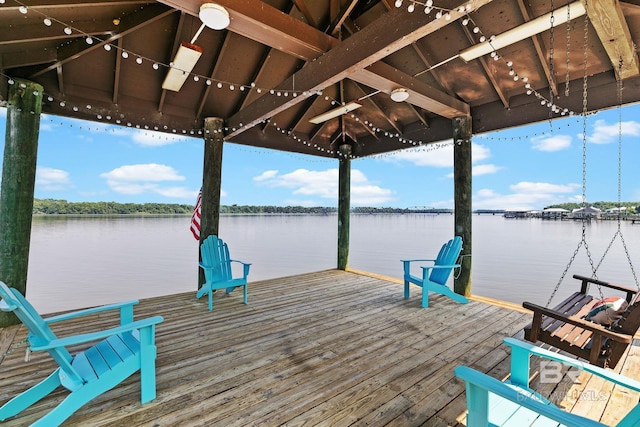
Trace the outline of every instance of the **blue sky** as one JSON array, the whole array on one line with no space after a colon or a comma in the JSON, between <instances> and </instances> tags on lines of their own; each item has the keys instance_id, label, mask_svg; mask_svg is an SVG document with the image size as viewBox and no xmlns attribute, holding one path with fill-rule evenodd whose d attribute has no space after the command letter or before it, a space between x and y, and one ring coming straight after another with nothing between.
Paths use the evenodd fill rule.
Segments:
<instances>
[{"instance_id":1,"label":"blue sky","mask_svg":"<svg viewBox=\"0 0 640 427\"><path fill-rule=\"evenodd\" d=\"M43 115L41 121L35 197L83 201L182 203L193 204L202 181L203 141L198 138L156 133L152 131ZM541 209L551 204L582 201L582 167L583 117L573 116L473 137L473 209ZM268 205L337 206L338 160L250 147L229 143L224 148L222 194L222 205ZM453 208L453 152L448 140L436 149L410 148L389 154L352 160L352 206ZM622 137L622 201L640 201L640 181L637 174L640 155L640 104L600 112L589 116L586 122L587 138L587 201L616 201L618 197L618 144L620 129ZM0 144L4 150L6 108L0 108Z\"/></svg>"}]
</instances>

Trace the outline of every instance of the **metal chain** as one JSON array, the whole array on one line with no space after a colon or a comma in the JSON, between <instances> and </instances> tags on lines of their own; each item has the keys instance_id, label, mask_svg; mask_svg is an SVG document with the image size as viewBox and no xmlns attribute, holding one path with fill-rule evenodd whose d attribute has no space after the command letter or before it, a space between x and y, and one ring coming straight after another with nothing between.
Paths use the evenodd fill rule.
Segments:
<instances>
[{"instance_id":1,"label":"metal chain","mask_svg":"<svg viewBox=\"0 0 640 427\"><path fill-rule=\"evenodd\" d=\"M555 19L554 10L554 2L555 1L551 0L550 6L551 10L550 19L550 36L549 59L549 122L552 133L553 131L552 121L553 115L554 95L553 91L555 79L554 60L554 23Z\"/></svg>"},{"instance_id":2,"label":"metal chain","mask_svg":"<svg viewBox=\"0 0 640 427\"><path fill-rule=\"evenodd\" d=\"M623 83L620 77L623 65L622 59L620 58L618 70L617 90L618 104L618 185L617 189L618 195L618 207L620 209L621 203L622 159L622 99ZM613 244L617 236L619 236L621 240L632 273L635 281L636 287L640 290L640 285L625 241L621 229L621 221L622 211L618 209L617 215L617 230L614 234L599 263L596 269L599 268Z\"/></svg>"},{"instance_id":3,"label":"metal chain","mask_svg":"<svg viewBox=\"0 0 640 427\"><path fill-rule=\"evenodd\" d=\"M583 109L582 113L583 119L583 127L582 174L582 208L586 207L587 148L587 122L588 78L588 27L589 23L588 16L585 14L584 28L583 79L583 96L582 103ZM587 218L583 215L582 220L581 240L579 243L547 302L546 307L548 307L555 296L566 275L574 261L578 253L583 244L591 267L593 278L597 279L596 269L586 239L586 228ZM604 298L600 285L598 287L601 298ZM587 1L585 0L585 9L587 6Z\"/></svg>"},{"instance_id":4,"label":"metal chain","mask_svg":"<svg viewBox=\"0 0 640 427\"><path fill-rule=\"evenodd\" d=\"M571 21L570 23L571 18L570 5L567 5L567 23L566 34L567 32L566 41L566 63L565 86L565 96L569 98L570 92L570 88L569 84L570 80L570 68L571 38Z\"/></svg>"}]
</instances>

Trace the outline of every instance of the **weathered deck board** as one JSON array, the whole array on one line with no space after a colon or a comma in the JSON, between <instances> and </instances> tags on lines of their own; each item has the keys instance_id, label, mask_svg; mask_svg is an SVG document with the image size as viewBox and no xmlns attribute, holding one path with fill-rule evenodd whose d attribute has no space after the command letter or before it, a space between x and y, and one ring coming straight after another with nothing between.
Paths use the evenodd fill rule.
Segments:
<instances>
[{"instance_id":1,"label":"weathered deck board","mask_svg":"<svg viewBox=\"0 0 640 427\"><path fill-rule=\"evenodd\" d=\"M249 283L249 305L243 305L240 291L228 295L218 292L214 297L214 312L207 311L205 299L195 300L195 292L143 300L136 309L137 318L160 314L166 319L157 329L157 400L140 406L138 375L80 409L64 425L161 426L347 426L351 425L396 426L449 426L464 424L465 399L464 385L453 376L453 369L463 363L502 379L509 372L509 353L501 343L505 336L522 337L522 328L531 321L529 314L475 300L464 306L435 294L428 309L421 309L419 293L405 301L401 285L380 278L333 270L308 274ZM30 363L24 363L22 349L16 349L26 334L24 328L0 329L0 349L13 351L0 361L0 403L35 383L55 367L46 355L34 355ZM599 405L567 403L577 411L587 409L590 417L610 421L637 401L638 397L616 388L598 388L604 395L616 397ZM64 393L57 392L5 424L11 426L28 424L57 403ZM640 371L640 351L634 347L621 367L623 374L638 378ZM78 333L90 325L69 321L54 327L58 334ZM103 328L115 323L114 315L93 316L90 328ZM549 394L559 391L561 385L538 384ZM597 382L585 377L584 387L600 387Z\"/></svg>"}]
</instances>

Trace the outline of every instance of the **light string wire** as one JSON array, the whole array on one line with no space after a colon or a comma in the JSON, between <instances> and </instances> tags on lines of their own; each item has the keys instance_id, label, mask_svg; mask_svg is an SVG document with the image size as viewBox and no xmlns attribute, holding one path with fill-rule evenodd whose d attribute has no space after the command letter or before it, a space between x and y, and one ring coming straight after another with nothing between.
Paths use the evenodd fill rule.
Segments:
<instances>
[{"instance_id":1,"label":"light string wire","mask_svg":"<svg viewBox=\"0 0 640 427\"><path fill-rule=\"evenodd\" d=\"M169 129L166 125L161 129L157 126L135 124L128 120L122 115L117 112L112 115L97 114L95 118L111 123L112 119L116 124L133 128L179 135L184 136L201 136L206 132L202 128L182 129ZM54 22L63 26L65 34L76 33L84 37L87 42L92 45L94 38L104 44L102 39L92 36L62 21L31 8L18 0L12 0L19 5L18 11L23 14L34 12L42 16L45 25L51 26ZM296 96L300 94L309 95L309 92L281 91L256 87L255 83L245 84L240 84L232 82L220 81L191 73L196 82L203 78L208 86L213 81L217 81L216 87L223 88L226 84L232 91L237 87L243 90L250 88L260 92L264 91L274 96ZM400 133L381 129L364 119L363 123L367 126L376 134L383 135L388 138L395 138L401 142L416 147L435 144L404 138ZM167 65L107 42L104 46L105 50L118 49L126 60L130 55L135 56L137 63L150 62L156 70L161 66L170 68L171 64ZM574 115L574 112L558 107L532 88L527 77L522 77L528 95L534 95L541 99L541 105L549 107L552 111L563 115L567 114ZM330 154L339 154L338 150L328 150L303 138L298 137L293 129L284 129L274 124L277 131L287 134L295 141L302 144ZM419 4L425 5L425 14L437 9L436 19L450 19L451 10L433 5L433 0L428 0L424 3L412 0L412 6ZM496 61L500 59L509 67L509 74L517 81L521 77L515 72L512 61L505 61L495 49L490 54ZM470 22L474 25L473 33L480 34L480 42L487 41L485 36L468 14L462 21L463 26ZM45 99L49 102L58 102L61 107L66 107L67 103L64 99L56 100L53 96L45 94ZM92 105L80 107L74 104L71 109L76 112L83 108L91 111ZM344 104L325 95L325 100L330 101L331 105ZM13 84L13 78L1 72L2 77L6 78L9 84ZM461 6L457 11L463 13L471 8L468 4L466 8ZM223 132L236 131L237 128L224 127ZM265 125L271 123L271 117L260 122ZM358 114L352 113L351 117L359 122ZM528 138L546 134L546 133L527 135ZM321 96L323 91L316 91L316 95ZM396 7L400 6L402 1L396 1ZM436 146L440 147L449 145L445 143ZM0 4L4 4L6 0L0 0ZM355 155L350 156L354 159L359 157ZM374 156L383 156L387 153ZM493 35L489 40L491 42Z\"/></svg>"}]
</instances>

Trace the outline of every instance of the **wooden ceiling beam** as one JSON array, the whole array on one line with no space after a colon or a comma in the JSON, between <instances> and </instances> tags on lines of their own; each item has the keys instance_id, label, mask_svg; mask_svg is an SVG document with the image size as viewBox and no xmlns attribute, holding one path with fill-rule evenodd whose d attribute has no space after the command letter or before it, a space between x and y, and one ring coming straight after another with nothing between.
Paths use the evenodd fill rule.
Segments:
<instances>
[{"instance_id":1,"label":"wooden ceiling beam","mask_svg":"<svg viewBox=\"0 0 640 427\"><path fill-rule=\"evenodd\" d=\"M259 0L216 0L216 3L224 7L230 15L230 23L227 30L272 47L304 60L311 60L318 57L338 44L338 40L311 26ZM198 16L202 0L160 0L160 2L194 16Z\"/></svg>"},{"instance_id":2,"label":"wooden ceiling beam","mask_svg":"<svg viewBox=\"0 0 640 427\"><path fill-rule=\"evenodd\" d=\"M498 82L491 70L487 60L485 56L477 58L480 63L482 67L486 77L491 84L494 90L502 102L505 108L509 108L509 102ZM472 44L475 43L475 40L467 26L463 26L463 31L468 39Z\"/></svg>"},{"instance_id":3,"label":"wooden ceiling beam","mask_svg":"<svg viewBox=\"0 0 640 427\"><path fill-rule=\"evenodd\" d=\"M302 14L309 25L317 29L317 25L311 14L304 1L305 0L293 0L293 2L295 6Z\"/></svg>"},{"instance_id":4,"label":"wooden ceiling beam","mask_svg":"<svg viewBox=\"0 0 640 427\"><path fill-rule=\"evenodd\" d=\"M435 89L422 82L407 75L399 81L392 79L401 77L403 73L390 71L391 67L379 61L394 52L399 50L447 25L451 22L443 19L434 19L424 14L411 14L402 9L397 9L386 14L303 68L280 84L277 89L286 90L293 88L303 94L292 98L261 97L245 109L232 116L229 120L229 127L233 129L227 136L228 139L264 120L285 110L330 85L348 78L381 90L389 90L392 84L401 85L408 88L412 97L411 103L448 118L469 115L469 106L461 101ZM453 21L466 14L455 9L450 13ZM365 69L376 64L372 69L384 71L386 75L375 77L374 72ZM472 9L492 0L479 0L472 3Z\"/></svg>"},{"instance_id":5,"label":"wooden ceiling beam","mask_svg":"<svg viewBox=\"0 0 640 427\"><path fill-rule=\"evenodd\" d=\"M343 7L338 14L333 20L326 32L327 34L336 35L353 10L353 9L357 4L359 0L349 0Z\"/></svg>"},{"instance_id":6,"label":"wooden ceiling beam","mask_svg":"<svg viewBox=\"0 0 640 427\"><path fill-rule=\"evenodd\" d=\"M640 72L637 53L626 21L618 0L582 0L587 12L590 21L603 45L619 79L625 79L638 76Z\"/></svg>"},{"instance_id":7,"label":"wooden ceiling beam","mask_svg":"<svg viewBox=\"0 0 640 427\"><path fill-rule=\"evenodd\" d=\"M68 47L65 53L61 53L57 62L34 73L28 78L32 79L55 69L59 66L76 59L84 55L97 49L101 49L105 44L115 42L126 35L161 19L175 12L175 11L159 4L152 4L147 7L142 9L136 14L122 20L121 25L121 31L116 34L98 42L94 42L92 45L88 45L84 40L80 40L72 46ZM77 39L78 34L72 36Z\"/></svg>"},{"instance_id":8,"label":"wooden ceiling beam","mask_svg":"<svg viewBox=\"0 0 640 427\"><path fill-rule=\"evenodd\" d=\"M552 76L549 65L546 59L546 55L543 49L543 43L540 35L534 35L531 39L538 58L538 61L544 72L546 79L549 84L554 97L558 96L557 84L556 81L555 76ZM531 21L531 14L529 8L525 3L524 0L517 0L518 5L525 22Z\"/></svg>"},{"instance_id":9,"label":"wooden ceiling beam","mask_svg":"<svg viewBox=\"0 0 640 427\"><path fill-rule=\"evenodd\" d=\"M295 89L300 92L309 91L308 96L325 87L348 77L356 81L371 81L370 72L363 69L396 51L474 11L493 0L473 0L460 4L471 8L459 13L456 7L451 11L451 20L436 20L424 14L410 14L404 9L395 9L348 39L342 42L258 0L217 0L229 12L231 20L228 30L308 61L314 61L277 87L282 90L291 90L295 81ZM292 98L270 100L262 97L229 120L236 129L236 134L290 107L303 100L302 95ZM410 102L417 106L447 117L468 115L469 107L457 99L430 88L428 92L412 98ZM159 0L164 4L197 16L201 2L197 0ZM415 88L428 88L426 84L410 77L402 80ZM386 86L401 84L382 78ZM427 99L436 94L437 100ZM442 103L449 104L442 108Z\"/></svg>"},{"instance_id":10,"label":"wooden ceiling beam","mask_svg":"<svg viewBox=\"0 0 640 427\"><path fill-rule=\"evenodd\" d=\"M414 105L436 113L444 117L451 118L470 115L470 110L469 105L443 92L436 89L420 80L414 78L383 62L377 62L365 68L350 76L351 79L384 92L389 93L394 89L400 87L406 88L409 94L408 102Z\"/></svg>"}]
</instances>

